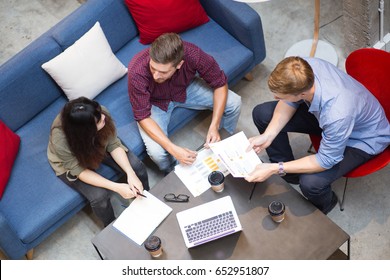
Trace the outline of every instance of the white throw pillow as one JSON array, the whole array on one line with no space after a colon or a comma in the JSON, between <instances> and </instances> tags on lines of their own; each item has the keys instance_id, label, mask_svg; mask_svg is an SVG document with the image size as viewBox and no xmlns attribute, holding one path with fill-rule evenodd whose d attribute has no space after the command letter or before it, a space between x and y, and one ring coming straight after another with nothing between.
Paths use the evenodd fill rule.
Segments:
<instances>
[{"instance_id":1,"label":"white throw pillow","mask_svg":"<svg viewBox=\"0 0 390 280\"><path fill-rule=\"evenodd\" d=\"M78 40L72 46L68 47L65 51L42 65L42 67L56 82L62 89L70 101L82 96L92 99L98 95L102 91L111 84L116 81L127 73L127 69L117 58L113 53L109 44L98 21L94 26Z\"/></svg>"}]
</instances>

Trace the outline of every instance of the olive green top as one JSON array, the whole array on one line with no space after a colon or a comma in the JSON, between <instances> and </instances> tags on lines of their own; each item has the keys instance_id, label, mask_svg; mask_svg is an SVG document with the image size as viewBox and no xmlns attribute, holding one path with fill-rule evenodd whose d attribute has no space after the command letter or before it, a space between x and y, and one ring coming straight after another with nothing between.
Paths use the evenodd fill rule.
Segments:
<instances>
[{"instance_id":1,"label":"olive green top","mask_svg":"<svg viewBox=\"0 0 390 280\"><path fill-rule=\"evenodd\" d=\"M70 150L62 127L60 114L58 114L52 124L48 147L47 152L48 159L51 166L54 170L57 176L61 175L65 173L70 174L74 177L78 177L81 172L85 170L85 168L81 167L77 159ZM110 138L106 146L106 151L110 153L117 148L122 147L127 153L128 149L122 144L115 131L114 137ZM109 115L108 110L102 105L102 110Z\"/></svg>"}]
</instances>

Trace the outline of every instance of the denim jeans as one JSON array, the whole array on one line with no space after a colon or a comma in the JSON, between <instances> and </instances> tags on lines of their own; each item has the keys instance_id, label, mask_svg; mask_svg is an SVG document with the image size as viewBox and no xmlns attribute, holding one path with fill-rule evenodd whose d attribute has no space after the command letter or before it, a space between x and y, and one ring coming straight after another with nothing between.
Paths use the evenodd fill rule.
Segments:
<instances>
[{"instance_id":1,"label":"denim jeans","mask_svg":"<svg viewBox=\"0 0 390 280\"><path fill-rule=\"evenodd\" d=\"M167 111L162 110L156 106L152 106L151 113L151 118L157 123L164 133L166 135L168 135L168 127L173 110L179 107L197 110L213 110L213 100L214 92L201 78L195 78L187 88L187 98L184 103L176 102L170 102ZM177 160L151 138L147 134L138 124L141 136L142 137L146 147L147 152L150 157L157 165L159 169L167 173L173 170L174 166L177 164ZM240 113L241 107L241 97L229 90L227 101L221 122L221 127L225 128L230 134L234 133Z\"/></svg>"},{"instance_id":2,"label":"denim jeans","mask_svg":"<svg viewBox=\"0 0 390 280\"><path fill-rule=\"evenodd\" d=\"M106 226L115 220L114 210L111 204L111 197L117 194L107 189L93 186L89 185L78 179L74 181L68 180L66 173L59 176L60 179L68 185L73 188L84 196L89 202L93 211L98 218L103 222L104 226ZM144 165L131 151L127 152L129 161L133 169L138 177L142 183L145 190L149 190L148 174ZM118 172L123 173L123 171L116 163L111 156L107 156L102 164L108 165Z\"/></svg>"},{"instance_id":3,"label":"denim jeans","mask_svg":"<svg viewBox=\"0 0 390 280\"><path fill-rule=\"evenodd\" d=\"M300 188L305 197L310 201L320 210L327 213L331 205L332 195L331 183L340 178L347 173L372 158L373 156L359 149L347 146L344 152L344 156L343 160L331 168L318 173L300 174L299 179ZM308 134L321 135L322 130L319 126L318 121L313 114L309 113L307 105L303 103L298 107L297 111L291 119L276 137L270 146L266 149L270 162L285 162L294 160L294 156L289 141L288 132L295 132ZM268 125L272 118L277 101L271 101L256 106L252 111L253 120L260 133L264 133Z\"/></svg>"}]
</instances>

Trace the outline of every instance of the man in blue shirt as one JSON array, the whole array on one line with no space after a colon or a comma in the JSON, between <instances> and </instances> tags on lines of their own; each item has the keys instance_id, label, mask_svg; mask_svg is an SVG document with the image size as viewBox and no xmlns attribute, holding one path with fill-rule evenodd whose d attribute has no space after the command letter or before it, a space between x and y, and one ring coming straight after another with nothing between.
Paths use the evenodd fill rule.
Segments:
<instances>
[{"instance_id":1,"label":"man in blue shirt","mask_svg":"<svg viewBox=\"0 0 390 280\"><path fill-rule=\"evenodd\" d=\"M272 72L268 81L268 86L278 101L267 102L256 106L253 111L253 120L261 135L249 139L250 144L248 151L252 148L258 153L265 148L271 163L262 163L245 179L250 182L265 180L273 174L279 174L289 183L300 184L301 191L316 207L326 214L330 212L337 203L337 198L331 188L331 183L384 150L390 143L390 126L383 109L378 101L365 87L350 76L328 62L315 58L288 57L281 61ZM294 132L321 135L322 139L317 154L308 156L295 160L288 139L288 132Z\"/></svg>"}]
</instances>

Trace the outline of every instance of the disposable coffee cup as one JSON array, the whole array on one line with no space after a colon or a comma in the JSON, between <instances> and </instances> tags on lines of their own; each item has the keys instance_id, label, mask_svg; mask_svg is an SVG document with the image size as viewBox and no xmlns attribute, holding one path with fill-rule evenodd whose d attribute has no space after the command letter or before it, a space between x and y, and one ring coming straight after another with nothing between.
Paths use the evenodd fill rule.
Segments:
<instances>
[{"instance_id":1,"label":"disposable coffee cup","mask_svg":"<svg viewBox=\"0 0 390 280\"><path fill-rule=\"evenodd\" d=\"M210 173L208 177L208 180L210 184L212 189L216 192L222 192L224 189L224 180L225 178L223 173L219 171L214 171Z\"/></svg>"},{"instance_id":2,"label":"disposable coffee cup","mask_svg":"<svg viewBox=\"0 0 390 280\"><path fill-rule=\"evenodd\" d=\"M156 236L151 236L145 241L144 246L145 248L150 254L153 258L156 258L162 255L163 251L162 249L161 242L160 238Z\"/></svg>"},{"instance_id":3,"label":"disposable coffee cup","mask_svg":"<svg viewBox=\"0 0 390 280\"><path fill-rule=\"evenodd\" d=\"M279 223L283 221L285 217L285 206L283 202L279 201L274 201L269 204L268 209L269 213L271 217L275 222Z\"/></svg>"}]
</instances>

